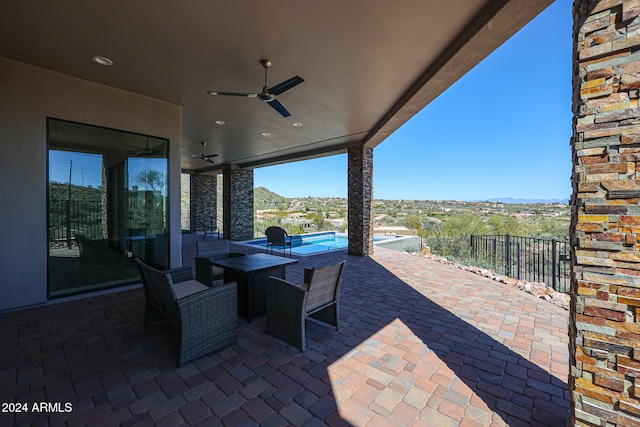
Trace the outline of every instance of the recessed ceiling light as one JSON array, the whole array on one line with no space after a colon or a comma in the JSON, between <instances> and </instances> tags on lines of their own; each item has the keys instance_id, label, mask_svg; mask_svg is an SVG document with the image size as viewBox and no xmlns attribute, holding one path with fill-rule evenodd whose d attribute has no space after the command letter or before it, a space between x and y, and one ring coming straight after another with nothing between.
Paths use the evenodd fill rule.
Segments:
<instances>
[{"instance_id":1,"label":"recessed ceiling light","mask_svg":"<svg viewBox=\"0 0 640 427\"><path fill-rule=\"evenodd\" d=\"M92 60L98 64L105 66L111 66L113 65L113 61L111 59L101 56L94 56Z\"/></svg>"},{"instance_id":2,"label":"recessed ceiling light","mask_svg":"<svg viewBox=\"0 0 640 427\"><path fill-rule=\"evenodd\" d=\"M272 135L268 132L263 132L262 135L263 136L267 137Z\"/></svg>"},{"instance_id":3,"label":"recessed ceiling light","mask_svg":"<svg viewBox=\"0 0 640 427\"><path fill-rule=\"evenodd\" d=\"M226 122L222 120L216 120L214 123L218 125L224 125Z\"/></svg>"},{"instance_id":4,"label":"recessed ceiling light","mask_svg":"<svg viewBox=\"0 0 640 427\"><path fill-rule=\"evenodd\" d=\"M296 127L300 127L304 124L297 122L292 124L294 125L292 126Z\"/></svg>"}]
</instances>

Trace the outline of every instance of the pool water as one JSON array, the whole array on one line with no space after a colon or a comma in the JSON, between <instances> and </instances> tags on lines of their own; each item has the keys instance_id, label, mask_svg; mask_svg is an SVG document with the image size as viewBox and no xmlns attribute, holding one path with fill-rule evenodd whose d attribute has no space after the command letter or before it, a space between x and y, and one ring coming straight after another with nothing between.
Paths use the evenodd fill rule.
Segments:
<instances>
[{"instance_id":1,"label":"pool water","mask_svg":"<svg viewBox=\"0 0 640 427\"><path fill-rule=\"evenodd\" d=\"M334 250L343 249L348 247L348 240L347 235L343 233L327 232L315 233L303 235L292 235L292 253L299 255L309 255ZM243 242L245 244L267 248L267 238L261 238ZM374 241L387 240L388 236L374 236ZM274 254L283 249L282 246L274 246Z\"/></svg>"}]
</instances>

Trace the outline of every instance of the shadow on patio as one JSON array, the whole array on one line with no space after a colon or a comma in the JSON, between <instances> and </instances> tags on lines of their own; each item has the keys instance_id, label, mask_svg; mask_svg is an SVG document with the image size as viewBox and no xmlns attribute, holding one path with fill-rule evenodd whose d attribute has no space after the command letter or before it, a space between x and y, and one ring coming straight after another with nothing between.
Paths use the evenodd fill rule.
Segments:
<instances>
[{"instance_id":1,"label":"shadow on patio","mask_svg":"<svg viewBox=\"0 0 640 427\"><path fill-rule=\"evenodd\" d=\"M454 268L393 251L378 249L372 258L350 257L343 251L302 258L299 265L287 268L288 279L299 283L304 267L327 264L347 257L341 297L341 332L308 321L308 350L304 353L264 334L264 316L249 324L241 319L238 344L177 368L176 338L164 323L142 329L143 292L139 289L0 315L0 402L69 402L73 403L73 412L50 413L0 414L0 424L18 424L116 425L177 424L226 425L399 425L476 426L499 425L565 425L569 407L567 387L568 362L567 311L509 287ZM184 263L193 263L194 236L184 236Z\"/></svg>"}]
</instances>

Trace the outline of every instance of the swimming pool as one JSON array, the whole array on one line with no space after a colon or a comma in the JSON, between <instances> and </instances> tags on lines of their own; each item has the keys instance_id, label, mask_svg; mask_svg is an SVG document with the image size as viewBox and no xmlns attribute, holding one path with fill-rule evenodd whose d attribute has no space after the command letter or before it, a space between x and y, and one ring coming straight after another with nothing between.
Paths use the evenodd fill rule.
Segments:
<instances>
[{"instance_id":1,"label":"swimming pool","mask_svg":"<svg viewBox=\"0 0 640 427\"><path fill-rule=\"evenodd\" d=\"M310 255L335 250L344 249L348 247L348 241L347 234L343 233L329 232L323 232L319 233L313 233L301 235L292 235L292 253L299 255ZM266 251L267 243L267 237L241 242L244 244L256 247L263 247ZM391 239L393 239L393 236L374 236L374 242ZM282 251L282 247L275 246L274 253L276 255L278 251Z\"/></svg>"}]
</instances>

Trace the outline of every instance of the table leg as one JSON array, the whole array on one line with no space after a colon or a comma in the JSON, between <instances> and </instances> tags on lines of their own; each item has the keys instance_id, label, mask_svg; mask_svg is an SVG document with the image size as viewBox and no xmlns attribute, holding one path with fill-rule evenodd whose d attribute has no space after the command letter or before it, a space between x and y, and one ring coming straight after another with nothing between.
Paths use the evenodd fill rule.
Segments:
<instances>
[{"instance_id":1,"label":"table leg","mask_svg":"<svg viewBox=\"0 0 640 427\"><path fill-rule=\"evenodd\" d=\"M255 273L249 273L247 283L247 319L248 323L252 323L254 314L253 311L253 293L252 291L255 285Z\"/></svg>"},{"instance_id":2,"label":"table leg","mask_svg":"<svg viewBox=\"0 0 640 427\"><path fill-rule=\"evenodd\" d=\"M226 268L224 270L224 283L233 281L238 283L238 313L246 318L250 324L255 316L266 312L267 289L269 276L285 279L285 266L277 266L265 271L256 273L252 272L242 272Z\"/></svg>"}]
</instances>

